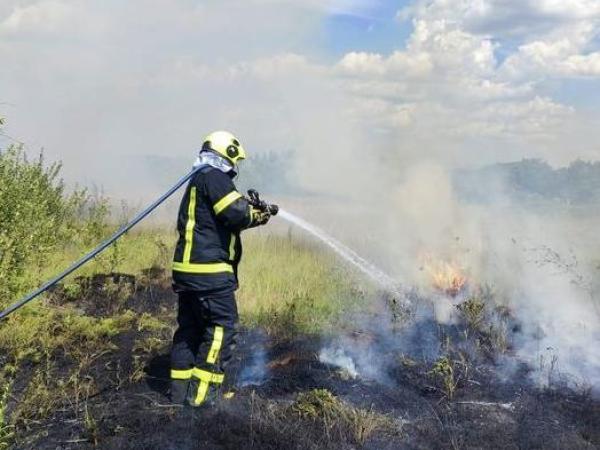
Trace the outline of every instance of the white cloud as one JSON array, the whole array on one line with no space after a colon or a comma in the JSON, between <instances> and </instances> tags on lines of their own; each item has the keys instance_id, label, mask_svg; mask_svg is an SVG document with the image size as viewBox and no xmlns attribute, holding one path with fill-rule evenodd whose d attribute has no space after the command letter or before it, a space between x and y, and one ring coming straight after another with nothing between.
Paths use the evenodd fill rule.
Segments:
<instances>
[{"instance_id":1,"label":"white cloud","mask_svg":"<svg viewBox=\"0 0 600 450\"><path fill-rule=\"evenodd\" d=\"M37 148L44 146L49 156L65 159L74 179L81 179L80 166L90 167L91 176L106 184L117 162L122 167L123 152L136 157L149 153L185 156L191 144L211 128L234 128L257 148L297 148L307 155L314 155L321 146L341 146L354 153L375 142L383 148L395 147L399 159L427 156L460 165L467 154L474 163L536 154L555 162L593 153L590 147L569 145L569 152L563 150L576 125L581 141L598 142L598 128L584 121L576 109L553 98L553 93L539 87L544 79L599 75L600 55L594 44L598 31L596 2L577 1L571 10L551 1L445 0L418 1L400 14L413 22L413 31L405 43L387 54L354 50L335 61L327 61L317 44L325 16L333 11L366 15L373 1L326 2L291 0L211 0L199 3L180 0L85 1L81 0L12 0L0 6L0 84L3 88L2 101L16 105L7 111L10 134L21 137ZM514 47L504 48L503 38L519 36Z\"/></svg>"},{"instance_id":2,"label":"white cloud","mask_svg":"<svg viewBox=\"0 0 600 450\"><path fill-rule=\"evenodd\" d=\"M338 62L338 71L344 76L346 89L355 97L354 118L359 123L363 110L369 121L417 147L437 148L436 141L465 148L468 141L485 139L487 148L500 150L508 145L517 148L528 148L535 154L557 162L573 157L573 144L564 149L569 133L584 121L574 107L552 99L542 85L545 80L599 75L599 52L591 50L600 31L600 2L583 0L573 3L552 1L464 0L430 0L415 2L398 13L399 20L412 20L413 30L404 49L388 54L350 52ZM587 141L596 140L598 131L589 127ZM410 120L394 120L398 110L403 111ZM505 47L504 39L519 42L517 48ZM436 157L452 161L455 156L438 152ZM514 157L515 152L505 152L504 157ZM581 152L589 156L589 151L582 148ZM435 138L431 137L431 129L435 129ZM500 60L496 54L506 55ZM581 142L573 136L573 142Z\"/></svg>"},{"instance_id":3,"label":"white cloud","mask_svg":"<svg viewBox=\"0 0 600 450\"><path fill-rule=\"evenodd\" d=\"M585 55L570 55L560 66L561 72L566 75L596 76L596 77L600 76L600 52L595 52Z\"/></svg>"},{"instance_id":4,"label":"white cloud","mask_svg":"<svg viewBox=\"0 0 600 450\"><path fill-rule=\"evenodd\" d=\"M439 20L443 19L455 23L467 32L486 35L492 35L498 38L513 37L517 36L528 39L548 33L557 28L577 22L598 20L600 16L600 4L595 0L574 0L570 1L552 0L441 0L418 0L403 9L398 13L399 20L406 20L416 16L432 20Z\"/></svg>"},{"instance_id":5,"label":"white cloud","mask_svg":"<svg viewBox=\"0 0 600 450\"><path fill-rule=\"evenodd\" d=\"M407 43L406 50L394 52L387 57L381 54L352 52L344 56L338 64L338 69L346 78L346 87L357 99L352 113L358 123L366 116L379 127L410 133L413 139L429 139L430 130L427 124L435 124L437 136L457 139L480 136L503 138L521 136L529 138L548 138L554 134L556 122L572 116L571 108L538 96L533 85L526 80L516 82L505 76L498 66L494 53L495 45L490 38L466 32L455 23L441 19L415 18L414 31Z\"/></svg>"},{"instance_id":6,"label":"white cloud","mask_svg":"<svg viewBox=\"0 0 600 450\"><path fill-rule=\"evenodd\" d=\"M507 40L521 40L518 51L510 56L504 65L506 73L518 78L553 76L598 76L595 53L586 51L600 31L600 3L596 0L575 0L567 2L558 0L526 0L517 2L510 0L440 0L428 1L420 0L400 11L399 16L402 21L416 16L426 24L443 22L450 23L467 34L482 39Z\"/></svg>"},{"instance_id":7,"label":"white cloud","mask_svg":"<svg viewBox=\"0 0 600 450\"><path fill-rule=\"evenodd\" d=\"M23 6L16 5L7 17L0 21L0 34L5 33L11 34L24 33L30 33L57 32L67 23L72 13L72 9L70 5L62 1L48 0Z\"/></svg>"},{"instance_id":8,"label":"white cloud","mask_svg":"<svg viewBox=\"0 0 600 450\"><path fill-rule=\"evenodd\" d=\"M584 23L563 29L561 33L555 32L543 39L536 40L522 44L517 51L505 61L503 69L510 75L514 77L544 77L563 76L568 77L575 76L600 76L597 63L598 52L584 53L584 49L589 46L598 32L598 28L589 23Z\"/></svg>"}]
</instances>

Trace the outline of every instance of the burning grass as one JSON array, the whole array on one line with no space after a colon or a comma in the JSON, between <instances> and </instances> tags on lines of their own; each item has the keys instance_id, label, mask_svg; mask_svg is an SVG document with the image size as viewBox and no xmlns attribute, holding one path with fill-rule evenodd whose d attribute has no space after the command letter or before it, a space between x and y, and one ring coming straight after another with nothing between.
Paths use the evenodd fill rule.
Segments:
<instances>
[{"instance_id":1,"label":"burning grass","mask_svg":"<svg viewBox=\"0 0 600 450\"><path fill-rule=\"evenodd\" d=\"M426 254L421 257L422 263L421 269L426 273L430 285L437 291L450 297L455 297L465 290L468 282L468 278L464 270L458 262L452 260L448 261L434 258L432 255Z\"/></svg>"},{"instance_id":2,"label":"burning grass","mask_svg":"<svg viewBox=\"0 0 600 450\"><path fill-rule=\"evenodd\" d=\"M472 448L485 441L490 448L523 447L548 447L559 434L562 448L579 448L600 444L600 424L590 416L599 412L597 401L566 388L541 391L530 381L531 368L524 365L509 369L505 362L511 355L511 339L519 325L490 288L463 290L460 303L452 306L456 319L447 325L436 322L432 316L395 320L385 307L376 315L360 307L370 293L358 289L330 255L301 240L258 234L250 235L241 278L244 287L239 297L243 323L249 328L262 327L268 332L259 339L243 332L237 361L241 383L236 398L213 411L187 412L166 407L164 393L168 371L168 350L174 322L175 298L170 289L168 272L158 266L160 246L149 243L142 267L127 275L118 264L107 274L101 264L83 277L71 279L42 303L35 304L12 317L0 331L1 356L0 448L127 448L164 446L222 448L352 449L357 448ZM349 315L356 318L345 344L324 353L328 337L345 333L337 325ZM143 240L143 233L126 237L121 249L132 249ZM345 371L336 366L341 357L352 364ZM426 305L426 299L413 298L417 304ZM156 242L156 235L150 235L149 242ZM536 431L531 436L522 429Z\"/></svg>"}]
</instances>

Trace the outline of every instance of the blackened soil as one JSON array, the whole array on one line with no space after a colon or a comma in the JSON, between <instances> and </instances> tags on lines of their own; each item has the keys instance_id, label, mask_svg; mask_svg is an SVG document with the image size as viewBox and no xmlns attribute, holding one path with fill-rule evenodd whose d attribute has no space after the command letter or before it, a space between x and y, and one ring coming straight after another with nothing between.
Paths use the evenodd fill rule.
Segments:
<instances>
[{"instance_id":1,"label":"blackened soil","mask_svg":"<svg viewBox=\"0 0 600 450\"><path fill-rule=\"evenodd\" d=\"M589 394L568 389L539 389L528 382L527 367L517 368L508 382L497 379L493 365L474 363L450 400L439 382L432 378L430 365L409 359L393 349L377 354L386 360L384 376L374 379L351 377L348 372L320 362L318 356L325 338L301 336L282 342L254 330L242 330L232 371L236 386L236 396L230 400L222 400L210 408L194 409L170 405L167 396L169 368L168 359L168 342L143 362L143 374L135 379L128 378L134 368L134 346L141 333L132 330L117 337L115 351L100 357L92 364L88 375L95 380L93 392L85 398L73 400L59 407L45 420L29 423L27 429L16 430L17 437L13 449L246 449L357 449L600 449L600 403ZM394 427L367 434L363 442L347 430L322 421L302 418L290 407L299 393L324 388L353 407L378 413L390 419ZM134 294L124 300L123 306L138 312L149 311L155 314L173 314L175 301L166 284L143 284L117 276L113 283L130 283ZM104 288L104 283L90 280L81 306L87 313L101 316L111 314L113 304L93 301ZM369 345L377 345L379 336L368 336ZM55 303L69 301L66 294L58 295Z\"/></svg>"},{"instance_id":2,"label":"blackened soil","mask_svg":"<svg viewBox=\"0 0 600 450\"><path fill-rule=\"evenodd\" d=\"M165 307L172 310L175 300L165 269L157 268L146 269L139 278L129 274L120 273L96 274L90 277L77 277L70 286L77 288L73 291L62 285L53 288L49 301L51 305L59 306L67 304L75 306L87 315L98 317L109 317L125 310L130 310L140 314L147 313L154 315L164 313Z\"/></svg>"},{"instance_id":3,"label":"blackened soil","mask_svg":"<svg viewBox=\"0 0 600 450\"><path fill-rule=\"evenodd\" d=\"M263 449L361 448L351 437L341 434L328 435L323 424L299 418L288 408L298 393L314 389L327 389L351 405L381 413L396 420L398 431L377 433L368 438L362 448L382 449L387 448L430 449L439 448L591 449L600 447L600 404L589 396L568 391L541 391L524 383L498 384L495 389L492 374L482 371L472 377L473 390L465 387L450 402L430 383L424 367L399 365L386 383L352 378L338 369L319 362L317 356L322 343L319 338L300 338L292 342L273 342L256 332L243 332L240 337L240 347L234 368L238 381L251 384L238 388L234 399L220 402L212 408L196 409L170 406L166 396L168 385L168 358L164 353L148 360L143 381L117 386L113 367L126 364L127 354L113 355L110 361L102 361L107 383L76 412L68 408L56 412L51 420L32 426L29 431L36 439L24 439L18 448L55 449L101 448L106 449L222 449L255 448ZM257 363L251 356L257 344L266 346L266 380L259 386L260 378L248 379L249 367Z\"/></svg>"}]
</instances>

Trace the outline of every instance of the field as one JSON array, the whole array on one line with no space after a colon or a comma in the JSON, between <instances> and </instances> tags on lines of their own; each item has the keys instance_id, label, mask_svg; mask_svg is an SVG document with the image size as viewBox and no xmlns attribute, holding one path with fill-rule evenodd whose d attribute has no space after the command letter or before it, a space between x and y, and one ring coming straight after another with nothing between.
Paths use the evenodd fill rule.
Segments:
<instances>
[{"instance_id":1,"label":"field","mask_svg":"<svg viewBox=\"0 0 600 450\"><path fill-rule=\"evenodd\" d=\"M379 291L314 241L291 229L255 230L246 233L239 302L242 329L233 371L237 386L236 396L209 409L191 410L169 406L165 395L168 381L168 353L174 325L176 299L171 290L169 267L175 235L166 228L135 230L97 260L36 301L0 324L0 449L157 448L186 449L282 448L307 449L331 448L420 448L598 448L600 444L600 404L586 386L572 386L550 369L544 388L530 380L534 368L511 359L514 337L518 337L519 325L510 312L502 308L491 289L473 289L457 310L459 321L445 326L435 321L431 301L416 292L406 292L415 308L403 309L392 294ZM0 213L2 217L0 267L0 305L6 306L76 258L116 227L103 200L91 198L84 192L68 193L59 182L59 168L24 159L18 150L0 155Z\"/></svg>"}]
</instances>

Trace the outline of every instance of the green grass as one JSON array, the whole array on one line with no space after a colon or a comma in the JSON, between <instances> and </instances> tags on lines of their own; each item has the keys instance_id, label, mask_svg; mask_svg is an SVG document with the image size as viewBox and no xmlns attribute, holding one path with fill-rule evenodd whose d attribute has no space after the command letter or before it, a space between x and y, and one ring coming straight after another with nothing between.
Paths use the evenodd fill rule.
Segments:
<instances>
[{"instance_id":1,"label":"green grass","mask_svg":"<svg viewBox=\"0 0 600 450\"><path fill-rule=\"evenodd\" d=\"M248 233L244 250L245 257L240 269L240 278L241 286L238 297L239 307L243 323L249 326L260 326L271 332L283 335L288 335L294 332L324 332L337 325L344 312L350 312L364 303L366 292L360 289L355 277L337 258L314 243L303 239L293 239L266 233Z\"/></svg>"},{"instance_id":2,"label":"green grass","mask_svg":"<svg viewBox=\"0 0 600 450\"><path fill-rule=\"evenodd\" d=\"M244 232L244 256L240 269L240 289L237 294L241 321L245 326L260 326L273 333L286 334L292 332L322 332L337 324L342 312L349 312L360 305L370 293L370 289L361 287L354 272L350 271L337 257L310 240L273 234L266 229ZM160 228L130 233L103 254L97 261L93 261L77 272L76 276L88 276L117 272L140 276L146 268L162 268L169 274L173 248L177 236ZM40 283L54 274L51 268L65 267L83 253L84 249L71 246L64 252L52 255L50 264L38 276ZM63 285L77 296L78 286L71 278Z\"/></svg>"},{"instance_id":3,"label":"green grass","mask_svg":"<svg viewBox=\"0 0 600 450\"><path fill-rule=\"evenodd\" d=\"M103 253L76 272L75 276L92 276L96 274L107 274L115 272L125 273L133 275L140 275L144 270L155 267L168 269L171 259L176 238L176 234L157 228L140 231L132 230ZM38 283L46 280L56 274L59 269L64 269L98 244L100 240L87 245L77 244L69 244L60 250L49 255L46 262L36 276ZM107 237L116 230L116 226L108 227L103 235Z\"/></svg>"},{"instance_id":4,"label":"green grass","mask_svg":"<svg viewBox=\"0 0 600 450\"><path fill-rule=\"evenodd\" d=\"M244 256L240 269L240 289L237 294L242 324L249 326L260 326L274 332L290 331L290 326L295 330L305 332L323 331L337 324L342 311L349 312L360 305L371 291L360 286L355 273L349 270L337 257L313 242L302 238L291 239L285 236L272 234L266 230L244 232ZM116 272L140 276L146 269L159 268L169 272L176 235L161 229L152 229L128 234L96 260L91 262L65 281L63 286L73 299L81 294L76 278ZM83 254L88 249L70 245L63 251L50 255L44 269L31 275L39 285Z\"/></svg>"},{"instance_id":5,"label":"green grass","mask_svg":"<svg viewBox=\"0 0 600 450\"><path fill-rule=\"evenodd\" d=\"M160 284L167 288L170 280L169 268L175 236L171 233L159 230L147 230L126 235L116 250L110 249L104 259L90 264L63 282L64 293L70 300L57 306L40 298L0 323L0 353L3 366L0 370L0 392L6 392L4 402L0 404L1 416L8 399L13 398L17 403L0 425L0 450L4 441L9 441L13 431L22 432L31 424L43 419L59 407L83 408L87 397L96 391L96 383L89 369L93 361L101 356L116 354L119 335L132 331L138 334L131 356L129 372L121 374L123 382L140 382L144 377L144 367L152 356L167 351L174 326L175 300L167 311L134 313L125 307L125 300L136 292L110 283L85 302L119 302L119 307L111 309L108 317L87 316L80 306L85 292L77 277L117 272L135 275L140 283L148 282L143 272L151 267L164 269ZM334 256L309 241L270 234L266 231L246 233L244 255L240 273L241 288L237 295L242 325L250 327L261 327L278 338L290 338L299 333L326 333L339 324L344 314L362 306L367 293L359 289L353 273L344 268ZM48 255L49 262L44 271L28 275L31 280L42 281L67 265L71 259L81 255L85 248L69 244L65 251ZM11 392L12 383L17 379L26 381L18 393Z\"/></svg>"},{"instance_id":6,"label":"green grass","mask_svg":"<svg viewBox=\"0 0 600 450\"><path fill-rule=\"evenodd\" d=\"M250 232L246 237L245 256L240 270L241 288L238 294L238 302L242 324L249 326L259 326L274 334L285 336L299 332L310 333L326 331L338 323L343 314L360 306L367 294L359 288L353 276L332 254L317 247L312 242L263 233ZM39 299L12 315L0 328L0 350L14 365L24 360L39 362L44 355L50 355L59 347L69 348L71 342L95 342L119 333L124 325L132 324L131 312L123 311L113 317L101 318L85 316L78 308L77 301L83 290L76 277L119 272L140 276L145 269L159 267L169 274L170 256L169 246L174 244L175 235L158 229L128 234L120 242L116 250L111 248L102 259L91 263L63 283L64 291L73 301L59 309L47 305ZM68 265L71 259L80 256L85 249L70 245L66 251L50 255L45 270L27 276L41 282ZM165 318L143 314L136 319L140 331L155 330L174 325ZM107 285L102 294L115 302L121 292L126 296L136 294L128 291L113 293ZM110 254L115 251L119 253L118 258Z\"/></svg>"},{"instance_id":7,"label":"green grass","mask_svg":"<svg viewBox=\"0 0 600 450\"><path fill-rule=\"evenodd\" d=\"M56 292L45 294L0 323L0 450L9 446L14 434L23 435L31 424L47 418L58 408L72 408L77 417L81 416L92 432L94 422L86 408L86 399L97 391L100 381L95 379L94 363L100 359L112 361L128 367L116 375L118 384L138 382L144 378L144 367L154 355L167 351L175 324L176 302L173 297L163 298L159 310L136 305L131 311L133 297L149 290L164 296L170 285L170 265L177 234L165 228L131 231L99 257L65 280ZM42 158L29 162L20 149L16 148L0 155L0 244L0 306L7 306L61 271L114 232L118 225L111 225L105 202L92 199L82 190L69 195L58 177L60 165L45 166ZM363 306L368 292L359 288L354 275L332 254L311 240L275 234L267 228L244 232L244 257L240 270L241 288L237 295L242 325L261 328L280 338L289 338L298 333L325 333L338 325L343 315ZM131 274L136 280L136 284L106 281L102 287L91 289L87 280L94 275ZM130 355L118 351L121 337L134 333ZM101 314L93 313L97 305Z\"/></svg>"}]
</instances>

